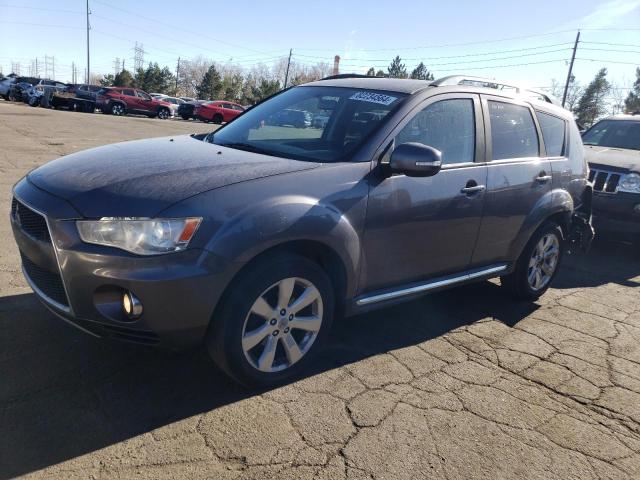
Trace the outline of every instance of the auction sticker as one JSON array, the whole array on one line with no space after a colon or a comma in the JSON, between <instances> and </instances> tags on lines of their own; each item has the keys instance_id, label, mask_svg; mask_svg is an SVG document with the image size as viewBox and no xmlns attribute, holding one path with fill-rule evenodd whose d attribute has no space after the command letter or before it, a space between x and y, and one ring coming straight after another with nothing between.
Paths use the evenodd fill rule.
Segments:
<instances>
[{"instance_id":1,"label":"auction sticker","mask_svg":"<svg viewBox=\"0 0 640 480\"><path fill-rule=\"evenodd\" d=\"M352 100L362 101L379 104L385 105L389 105L395 101L397 97L371 92L364 91L360 91L352 95L349 99Z\"/></svg>"}]
</instances>

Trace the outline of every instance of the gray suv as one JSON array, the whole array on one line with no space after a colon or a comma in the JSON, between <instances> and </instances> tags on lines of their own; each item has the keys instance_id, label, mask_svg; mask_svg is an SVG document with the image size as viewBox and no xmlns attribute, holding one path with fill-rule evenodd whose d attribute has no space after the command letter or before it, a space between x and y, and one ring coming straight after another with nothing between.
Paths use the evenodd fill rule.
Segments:
<instances>
[{"instance_id":1,"label":"gray suv","mask_svg":"<svg viewBox=\"0 0 640 480\"><path fill-rule=\"evenodd\" d=\"M205 342L217 365L244 385L270 386L292 379L309 364L327 336L336 312L343 317L415 298L424 293L500 276L504 287L519 299L535 300L550 286L567 244L589 245L592 234L590 219L591 193L580 135L570 113L550 103L444 79L435 82L358 77L327 79L282 91L207 136L178 136L111 145L73 154L39 167L14 185L11 219L26 279L42 302L52 313L94 335L177 348ZM329 116L321 127L301 129L268 121L289 110Z\"/></svg>"}]
</instances>

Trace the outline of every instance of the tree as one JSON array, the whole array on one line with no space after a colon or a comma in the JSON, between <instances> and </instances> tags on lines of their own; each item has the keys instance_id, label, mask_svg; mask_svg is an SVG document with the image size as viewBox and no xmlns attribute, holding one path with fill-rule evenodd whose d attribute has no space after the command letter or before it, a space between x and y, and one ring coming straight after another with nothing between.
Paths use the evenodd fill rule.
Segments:
<instances>
[{"instance_id":1,"label":"tree","mask_svg":"<svg viewBox=\"0 0 640 480\"><path fill-rule=\"evenodd\" d=\"M221 95L223 99L235 102L239 100L242 94L243 78L242 74L238 72L239 73L230 73L223 76L222 83L222 93Z\"/></svg>"},{"instance_id":2,"label":"tree","mask_svg":"<svg viewBox=\"0 0 640 480\"><path fill-rule=\"evenodd\" d=\"M103 76L103 77L99 82L102 87L109 87L114 85L115 78L113 74L108 74Z\"/></svg>"},{"instance_id":3,"label":"tree","mask_svg":"<svg viewBox=\"0 0 640 480\"><path fill-rule=\"evenodd\" d=\"M632 89L625 100L625 108L628 113L632 113L640 111L640 66L636 70L636 79L633 85Z\"/></svg>"},{"instance_id":4,"label":"tree","mask_svg":"<svg viewBox=\"0 0 640 480\"><path fill-rule=\"evenodd\" d=\"M392 61L388 68L388 76L391 78L407 78L408 75L405 64L401 63L401 58L397 55Z\"/></svg>"},{"instance_id":5,"label":"tree","mask_svg":"<svg viewBox=\"0 0 640 480\"><path fill-rule=\"evenodd\" d=\"M220 74L214 65L211 65L205 73L201 83L197 87L197 94L200 99L210 99L214 100L219 98L222 88L222 83Z\"/></svg>"},{"instance_id":6,"label":"tree","mask_svg":"<svg viewBox=\"0 0 640 480\"><path fill-rule=\"evenodd\" d=\"M380 69L376 72L375 76L378 77L384 77L386 76L385 72L381 69Z\"/></svg>"},{"instance_id":7,"label":"tree","mask_svg":"<svg viewBox=\"0 0 640 480\"><path fill-rule=\"evenodd\" d=\"M426 67L423 62L420 62L416 68L412 71L410 77L411 79L430 80L434 80L434 76Z\"/></svg>"},{"instance_id":8,"label":"tree","mask_svg":"<svg viewBox=\"0 0 640 480\"><path fill-rule=\"evenodd\" d=\"M369 76L375 76L375 74L376 72L374 67L372 67L367 71L366 75Z\"/></svg>"},{"instance_id":9,"label":"tree","mask_svg":"<svg viewBox=\"0 0 640 480\"><path fill-rule=\"evenodd\" d=\"M277 80L270 80L262 78L253 89L252 94L253 94L254 102L260 101L278 92L281 88L280 82Z\"/></svg>"},{"instance_id":10,"label":"tree","mask_svg":"<svg viewBox=\"0 0 640 480\"><path fill-rule=\"evenodd\" d=\"M606 113L606 96L610 89L610 84L606 78L607 72L607 68L601 68L594 78L585 89L574 111L578 118L578 122L586 126L590 126L600 117Z\"/></svg>"},{"instance_id":11,"label":"tree","mask_svg":"<svg viewBox=\"0 0 640 480\"><path fill-rule=\"evenodd\" d=\"M573 74L569 80L569 81L565 103L565 107L569 110L573 112L578 102L584 92L584 89L580 83L576 81L575 77ZM554 97L561 101L564 94L564 84L552 78L551 87L547 89Z\"/></svg>"},{"instance_id":12,"label":"tree","mask_svg":"<svg viewBox=\"0 0 640 480\"><path fill-rule=\"evenodd\" d=\"M159 63L150 62L146 70L139 69L136 75L135 83L137 87L147 92L168 93L173 93L175 89L175 77L169 68L165 66L161 69L158 64Z\"/></svg>"},{"instance_id":13,"label":"tree","mask_svg":"<svg viewBox=\"0 0 640 480\"><path fill-rule=\"evenodd\" d=\"M134 86L135 81L131 73L125 69L116 74L113 81L113 86L124 87L130 87Z\"/></svg>"}]
</instances>

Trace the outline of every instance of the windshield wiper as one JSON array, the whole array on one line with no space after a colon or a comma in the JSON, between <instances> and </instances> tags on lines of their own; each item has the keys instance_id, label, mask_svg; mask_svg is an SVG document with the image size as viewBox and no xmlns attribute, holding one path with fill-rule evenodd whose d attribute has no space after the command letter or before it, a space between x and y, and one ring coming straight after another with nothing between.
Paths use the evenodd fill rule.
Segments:
<instances>
[{"instance_id":1,"label":"windshield wiper","mask_svg":"<svg viewBox=\"0 0 640 480\"><path fill-rule=\"evenodd\" d=\"M223 143L217 144L224 147L226 147L246 151L254 153L263 154L283 158L289 158L282 154L261 148L251 144L242 142L231 142L229 143Z\"/></svg>"}]
</instances>

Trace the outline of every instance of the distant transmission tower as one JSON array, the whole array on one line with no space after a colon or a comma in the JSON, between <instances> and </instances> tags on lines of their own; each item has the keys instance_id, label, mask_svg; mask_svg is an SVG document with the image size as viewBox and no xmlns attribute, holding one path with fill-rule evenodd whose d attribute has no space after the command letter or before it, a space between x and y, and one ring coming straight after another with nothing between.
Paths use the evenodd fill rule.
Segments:
<instances>
[{"instance_id":1,"label":"distant transmission tower","mask_svg":"<svg viewBox=\"0 0 640 480\"><path fill-rule=\"evenodd\" d=\"M121 62L119 57L116 57L114 60L114 76L118 75L119 71L120 73Z\"/></svg>"},{"instance_id":2,"label":"distant transmission tower","mask_svg":"<svg viewBox=\"0 0 640 480\"><path fill-rule=\"evenodd\" d=\"M142 43L135 42L134 51L134 71L137 72L138 70L143 68L144 62L144 56L145 52Z\"/></svg>"},{"instance_id":3,"label":"distant transmission tower","mask_svg":"<svg viewBox=\"0 0 640 480\"><path fill-rule=\"evenodd\" d=\"M12 73L17 74L15 75L20 75L20 62L12 62Z\"/></svg>"}]
</instances>

